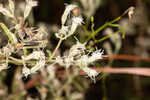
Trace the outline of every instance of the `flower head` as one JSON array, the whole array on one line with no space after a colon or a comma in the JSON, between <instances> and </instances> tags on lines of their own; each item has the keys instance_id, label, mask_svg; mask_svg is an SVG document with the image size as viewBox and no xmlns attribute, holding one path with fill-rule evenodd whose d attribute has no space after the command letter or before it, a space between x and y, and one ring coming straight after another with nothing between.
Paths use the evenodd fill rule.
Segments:
<instances>
[{"instance_id":1,"label":"flower head","mask_svg":"<svg viewBox=\"0 0 150 100\"><path fill-rule=\"evenodd\" d=\"M97 72L93 69L86 67L85 66L82 70L87 73L87 74L94 82L95 84L95 77L98 76L99 73Z\"/></svg>"},{"instance_id":2,"label":"flower head","mask_svg":"<svg viewBox=\"0 0 150 100\"><path fill-rule=\"evenodd\" d=\"M26 5L24 13L24 20L27 18L33 7L37 6L38 4L38 2L36 1L30 0L26 0Z\"/></svg>"},{"instance_id":3,"label":"flower head","mask_svg":"<svg viewBox=\"0 0 150 100\"><path fill-rule=\"evenodd\" d=\"M31 74L30 69L25 66L24 66L22 70L22 74L26 77Z\"/></svg>"},{"instance_id":4,"label":"flower head","mask_svg":"<svg viewBox=\"0 0 150 100\"><path fill-rule=\"evenodd\" d=\"M72 19L72 23L71 28L69 32L68 37L72 35L73 35L77 28L77 27L83 23L83 18L81 16L75 17L75 15Z\"/></svg>"},{"instance_id":5,"label":"flower head","mask_svg":"<svg viewBox=\"0 0 150 100\"><path fill-rule=\"evenodd\" d=\"M14 47L9 43L7 45L2 48L2 53L5 54L3 55L7 57L11 55L14 51Z\"/></svg>"},{"instance_id":6,"label":"flower head","mask_svg":"<svg viewBox=\"0 0 150 100\"><path fill-rule=\"evenodd\" d=\"M62 24L63 26L66 22L68 16L71 12L71 11L79 6L72 4L68 5L67 5L61 19Z\"/></svg>"},{"instance_id":7,"label":"flower head","mask_svg":"<svg viewBox=\"0 0 150 100\"><path fill-rule=\"evenodd\" d=\"M133 7L131 7L127 10L129 10L128 13L129 20L131 20L133 15L135 11L135 8Z\"/></svg>"},{"instance_id":8,"label":"flower head","mask_svg":"<svg viewBox=\"0 0 150 100\"><path fill-rule=\"evenodd\" d=\"M77 58L81 57L81 54L82 56L85 52L86 48L85 47L85 43L83 44L77 41L77 43L71 47L70 52L69 50L69 55Z\"/></svg>"},{"instance_id":9,"label":"flower head","mask_svg":"<svg viewBox=\"0 0 150 100\"><path fill-rule=\"evenodd\" d=\"M66 66L64 67L68 68L72 65L73 61L73 57L71 56L66 56L62 57L58 56L57 58L56 56L56 63L57 63L62 66Z\"/></svg>"},{"instance_id":10,"label":"flower head","mask_svg":"<svg viewBox=\"0 0 150 100\"><path fill-rule=\"evenodd\" d=\"M93 62L99 59L102 59L103 50L96 50L96 52L95 50L89 58L89 63Z\"/></svg>"},{"instance_id":11,"label":"flower head","mask_svg":"<svg viewBox=\"0 0 150 100\"><path fill-rule=\"evenodd\" d=\"M0 4L0 13L1 13L6 16L12 18L14 18L14 15L7 9L3 7L4 6Z\"/></svg>"},{"instance_id":12,"label":"flower head","mask_svg":"<svg viewBox=\"0 0 150 100\"><path fill-rule=\"evenodd\" d=\"M9 8L11 12L11 13L14 17L15 6L13 0L9 0Z\"/></svg>"},{"instance_id":13,"label":"flower head","mask_svg":"<svg viewBox=\"0 0 150 100\"><path fill-rule=\"evenodd\" d=\"M72 19L72 23L79 25L81 25L83 22L83 18L81 16L75 17L75 15Z\"/></svg>"},{"instance_id":14,"label":"flower head","mask_svg":"<svg viewBox=\"0 0 150 100\"><path fill-rule=\"evenodd\" d=\"M58 33L55 34L57 38L66 38L67 34L68 34L69 28L68 26L62 26Z\"/></svg>"}]
</instances>

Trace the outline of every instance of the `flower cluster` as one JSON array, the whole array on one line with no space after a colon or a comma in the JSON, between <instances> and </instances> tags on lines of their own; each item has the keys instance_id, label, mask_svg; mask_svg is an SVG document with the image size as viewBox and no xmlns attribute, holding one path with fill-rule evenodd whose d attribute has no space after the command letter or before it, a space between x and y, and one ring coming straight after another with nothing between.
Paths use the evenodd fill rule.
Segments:
<instances>
[{"instance_id":1,"label":"flower cluster","mask_svg":"<svg viewBox=\"0 0 150 100\"><path fill-rule=\"evenodd\" d=\"M62 16L61 20L62 26L58 33L55 34L57 38L65 39L72 35L73 35L77 28L77 27L83 23L83 19L79 13L78 9L79 11L79 9L77 5L71 4L72 5L67 5L65 10ZM71 12L73 17L71 19L71 25L66 25L67 23L67 19L70 15L71 17Z\"/></svg>"},{"instance_id":2,"label":"flower cluster","mask_svg":"<svg viewBox=\"0 0 150 100\"><path fill-rule=\"evenodd\" d=\"M1 13L6 16L11 18L15 18L14 12L15 10L15 5L13 1L14 0L9 0L9 7L7 8L3 7L2 3L0 6L0 13ZM26 0L26 6L24 12L24 20L28 17L30 13L32 8L36 6L37 6L38 2L36 1L30 0ZM9 9L8 10L8 8L9 8Z\"/></svg>"},{"instance_id":3,"label":"flower cluster","mask_svg":"<svg viewBox=\"0 0 150 100\"><path fill-rule=\"evenodd\" d=\"M73 48L70 48L70 52L69 52L68 56L60 57L56 57L56 63L57 63L62 66L66 66L64 67L69 68L71 66L76 66L82 70L95 82L95 78L98 74L99 73L94 70L88 67L89 65L90 64L100 59L102 59L102 57L103 51L101 50L97 50L93 52L86 50L85 44L80 44L82 43L78 42L76 44L71 47Z\"/></svg>"},{"instance_id":4,"label":"flower cluster","mask_svg":"<svg viewBox=\"0 0 150 100\"><path fill-rule=\"evenodd\" d=\"M22 70L23 75L26 77L31 74L33 73L37 73L35 72L44 67L46 62L45 61L45 56L44 52L40 51L35 51L33 52L27 56L26 57L22 56L22 58L24 62L24 66ZM38 60L35 65L35 67L34 65L31 69L27 68L26 64L27 63L25 62L30 60Z\"/></svg>"},{"instance_id":5,"label":"flower cluster","mask_svg":"<svg viewBox=\"0 0 150 100\"><path fill-rule=\"evenodd\" d=\"M26 4L23 17L17 17L14 15L15 7L13 0L9 0L9 9L5 8L2 6L0 6L0 13L1 13L6 16L12 18L14 27L10 30L9 29L5 24L1 23L0 24L0 25L8 37L10 41L10 43L9 43L0 50L0 54L1 54L3 59L4 57L6 61L7 62L0 64L1 69L0 70L8 68L9 61L10 59L16 61L17 61L23 65L22 72L23 76L28 77L28 75L33 74L47 66L48 73L52 75L51 79L53 79L54 73L55 75L55 69L54 71L55 64L58 64L65 67L67 69L73 66L84 71L91 79L95 81L95 77L99 74L95 70L88 67L91 64L97 60L102 58L103 51L101 50L97 50L93 52L91 51L86 50L86 43L80 43L77 39L77 43L70 48L69 53L67 56L59 57L61 56L53 57L56 51L60 46L61 42L59 42L55 49L52 53L52 55L49 55L48 60L47 58L43 50L43 49L46 45L46 41L43 39L46 38L47 34L43 28L28 27L26 24L26 19L29 15L33 7L37 6L37 1L30 0L26 0ZM62 24L61 29L56 33L56 37L60 39L60 41L62 41L66 39L75 33L77 27L83 23L83 19L79 11L79 9L77 5L71 4L67 5L63 15L62 16L61 20ZM15 58L12 55L12 53L18 56L21 56L21 59ZM57 58L53 61L52 62L53 59L51 58ZM71 23L67 22L71 20Z\"/></svg>"}]
</instances>

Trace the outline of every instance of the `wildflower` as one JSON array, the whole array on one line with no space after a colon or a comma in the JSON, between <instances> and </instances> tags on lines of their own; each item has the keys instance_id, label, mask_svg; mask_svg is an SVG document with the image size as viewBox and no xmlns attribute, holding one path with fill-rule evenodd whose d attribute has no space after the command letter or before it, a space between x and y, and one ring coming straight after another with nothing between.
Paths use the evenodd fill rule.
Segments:
<instances>
[{"instance_id":1,"label":"wildflower","mask_svg":"<svg viewBox=\"0 0 150 100\"><path fill-rule=\"evenodd\" d=\"M72 65L73 59L73 57L72 56L68 56L67 58L66 56L64 60L66 68L68 68Z\"/></svg>"},{"instance_id":2,"label":"wildflower","mask_svg":"<svg viewBox=\"0 0 150 100\"><path fill-rule=\"evenodd\" d=\"M99 59L103 59L102 58L103 51L101 50L96 50L96 52L95 50L89 58L89 63L92 62L93 62Z\"/></svg>"},{"instance_id":3,"label":"wildflower","mask_svg":"<svg viewBox=\"0 0 150 100\"><path fill-rule=\"evenodd\" d=\"M14 51L14 47L9 43L4 47L2 49L3 56L4 55L7 57L11 55Z\"/></svg>"},{"instance_id":4,"label":"wildflower","mask_svg":"<svg viewBox=\"0 0 150 100\"><path fill-rule=\"evenodd\" d=\"M28 60L35 59L40 61L37 61L36 65L30 69L25 66L25 63L24 66L23 71L23 75L27 77L28 75L34 73L43 67L44 67L46 62L45 61L45 56L43 52L41 51L35 51L26 57L22 56L23 61L24 59L24 64L26 60Z\"/></svg>"},{"instance_id":5,"label":"wildflower","mask_svg":"<svg viewBox=\"0 0 150 100\"><path fill-rule=\"evenodd\" d=\"M89 61L89 59L87 55L83 55L82 57L81 55L81 58L75 61L75 65L80 67L81 69L87 67L88 67Z\"/></svg>"},{"instance_id":6,"label":"wildflower","mask_svg":"<svg viewBox=\"0 0 150 100\"><path fill-rule=\"evenodd\" d=\"M82 68L83 71L87 73L87 74L94 82L95 84L95 77L98 76L99 73L93 69L86 67Z\"/></svg>"},{"instance_id":7,"label":"wildflower","mask_svg":"<svg viewBox=\"0 0 150 100\"><path fill-rule=\"evenodd\" d=\"M83 18L81 16L75 17L75 15L72 19L72 22L71 29L70 29L68 37L72 35L72 33L73 35L78 26L82 24L83 22Z\"/></svg>"},{"instance_id":8,"label":"wildflower","mask_svg":"<svg viewBox=\"0 0 150 100\"><path fill-rule=\"evenodd\" d=\"M62 66L64 66L65 65L63 60L62 57L58 56L56 58L56 63L57 63Z\"/></svg>"},{"instance_id":9,"label":"wildflower","mask_svg":"<svg viewBox=\"0 0 150 100\"><path fill-rule=\"evenodd\" d=\"M81 55L82 55L86 52L83 50L86 50L85 45L87 43L82 44L79 42L76 43L76 44L72 46L69 52L69 55L75 58L75 59L81 57Z\"/></svg>"},{"instance_id":10,"label":"wildflower","mask_svg":"<svg viewBox=\"0 0 150 100\"><path fill-rule=\"evenodd\" d=\"M58 56L57 58L56 56L56 62L54 63L57 63L62 66L66 66L64 67L68 68L72 65L73 59L73 57L69 56L62 57Z\"/></svg>"},{"instance_id":11,"label":"wildflower","mask_svg":"<svg viewBox=\"0 0 150 100\"><path fill-rule=\"evenodd\" d=\"M74 34L74 33L78 26L82 24L83 23L83 19L80 15L79 17L79 9L76 9L79 7L76 5L68 5L68 7L67 5L63 15L62 16L61 20L62 22L62 27L59 31L59 32L55 34L56 36L57 37L63 39L63 40ZM69 26L64 26L68 16L70 13L71 11L74 15L72 19L72 24Z\"/></svg>"},{"instance_id":12,"label":"wildflower","mask_svg":"<svg viewBox=\"0 0 150 100\"><path fill-rule=\"evenodd\" d=\"M131 20L134 13L135 8L134 7L130 7L128 10L128 12L129 22Z\"/></svg>"},{"instance_id":13,"label":"wildflower","mask_svg":"<svg viewBox=\"0 0 150 100\"><path fill-rule=\"evenodd\" d=\"M69 68L72 64L72 66L76 66L78 67L85 72L86 72L89 77L95 82L95 78L98 74L99 73L94 70L87 67L92 63L99 59L103 59L102 58L103 51L101 50L97 50L91 53L89 50L87 55L86 52L87 51L85 45L86 43L83 44L78 41L75 45L72 46L69 52L69 55L68 56L60 57L61 56L56 57L56 62L54 63L57 63L62 66L66 66L64 67ZM90 53L91 55L88 54Z\"/></svg>"},{"instance_id":14,"label":"wildflower","mask_svg":"<svg viewBox=\"0 0 150 100\"><path fill-rule=\"evenodd\" d=\"M79 25L81 25L83 22L83 18L81 16L75 17L75 15L72 19L72 23Z\"/></svg>"},{"instance_id":15,"label":"wildflower","mask_svg":"<svg viewBox=\"0 0 150 100\"><path fill-rule=\"evenodd\" d=\"M26 5L24 13L24 20L27 18L33 7L37 6L38 4L38 2L36 1L30 0L26 0Z\"/></svg>"},{"instance_id":16,"label":"wildflower","mask_svg":"<svg viewBox=\"0 0 150 100\"><path fill-rule=\"evenodd\" d=\"M73 15L77 17L78 15L79 17L80 12L79 8L74 8L72 11Z\"/></svg>"},{"instance_id":17,"label":"wildflower","mask_svg":"<svg viewBox=\"0 0 150 100\"><path fill-rule=\"evenodd\" d=\"M69 27L67 26L62 26L58 33L55 34L57 38L64 38L65 39L68 33L69 29Z\"/></svg>"},{"instance_id":18,"label":"wildflower","mask_svg":"<svg viewBox=\"0 0 150 100\"><path fill-rule=\"evenodd\" d=\"M66 21L68 16L71 12L71 11L79 6L72 4L71 5L67 5L63 14L61 18L62 25L64 25Z\"/></svg>"},{"instance_id":19,"label":"wildflower","mask_svg":"<svg viewBox=\"0 0 150 100\"><path fill-rule=\"evenodd\" d=\"M45 26L41 24L40 26L41 27L36 30L37 32L38 33L34 35L36 36L32 37L39 40L45 39L48 35L49 34L45 31L47 30Z\"/></svg>"},{"instance_id":20,"label":"wildflower","mask_svg":"<svg viewBox=\"0 0 150 100\"><path fill-rule=\"evenodd\" d=\"M9 0L9 8L11 12L11 13L14 17L15 6L13 0Z\"/></svg>"},{"instance_id":21,"label":"wildflower","mask_svg":"<svg viewBox=\"0 0 150 100\"><path fill-rule=\"evenodd\" d=\"M8 9L4 8L2 4L0 4L0 13L1 13L6 16L12 18L14 18L14 16Z\"/></svg>"},{"instance_id":22,"label":"wildflower","mask_svg":"<svg viewBox=\"0 0 150 100\"><path fill-rule=\"evenodd\" d=\"M25 66L24 66L22 70L22 74L26 77L31 74L30 69Z\"/></svg>"}]
</instances>

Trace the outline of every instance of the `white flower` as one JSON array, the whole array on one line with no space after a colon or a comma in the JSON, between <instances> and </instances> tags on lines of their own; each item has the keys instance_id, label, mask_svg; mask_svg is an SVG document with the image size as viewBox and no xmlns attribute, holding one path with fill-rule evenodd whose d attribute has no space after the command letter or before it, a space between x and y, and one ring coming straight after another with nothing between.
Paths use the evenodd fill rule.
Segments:
<instances>
[{"instance_id":1,"label":"white flower","mask_svg":"<svg viewBox=\"0 0 150 100\"><path fill-rule=\"evenodd\" d=\"M30 69L25 66L24 66L22 70L22 74L26 77L31 74Z\"/></svg>"},{"instance_id":2,"label":"white flower","mask_svg":"<svg viewBox=\"0 0 150 100\"><path fill-rule=\"evenodd\" d=\"M85 45L86 43L83 44L77 41L77 43L71 47L70 52L69 50L69 55L74 57L79 55L80 57L83 53L84 55L84 50L86 50Z\"/></svg>"},{"instance_id":3,"label":"white flower","mask_svg":"<svg viewBox=\"0 0 150 100\"><path fill-rule=\"evenodd\" d=\"M71 56L66 56L64 59L65 64L66 68L68 68L72 65L73 59L73 57Z\"/></svg>"},{"instance_id":4,"label":"white flower","mask_svg":"<svg viewBox=\"0 0 150 100\"><path fill-rule=\"evenodd\" d=\"M62 26L58 33L55 34L57 38L66 38L67 34L68 34L69 28L68 26Z\"/></svg>"},{"instance_id":5,"label":"white flower","mask_svg":"<svg viewBox=\"0 0 150 100\"><path fill-rule=\"evenodd\" d=\"M73 35L77 28L77 27L83 23L83 18L81 16L75 17L75 15L72 19L72 23L71 28L67 37L71 36L72 35Z\"/></svg>"},{"instance_id":6,"label":"white flower","mask_svg":"<svg viewBox=\"0 0 150 100\"><path fill-rule=\"evenodd\" d=\"M69 29L68 28L70 27L66 26L62 26L60 30L59 29L59 34L62 34L66 35Z\"/></svg>"},{"instance_id":7,"label":"white flower","mask_svg":"<svg viewBox=\"0 0 150 100\"><path fill-rule=\"evenodd\" d=\"M66 21L68 16L72 10L78 7L77 5L71 4L72 5L67 5L63 14L61 18L62 24L63 25L64 25Z\"/></svg>"},{"instance_id":8,"label":"white flower","mask_svg":"<svg viewBox=\"0 0 150 100\"><path fill-rule=\"evenodd\" d=\"M87 73L87 74L94 82L95 84L95 77L98 76L99 73L97 72L93 69L86 67L85 67L81 69L83 70L83 71Z\"/></svg>"},{"instance_id":9,"label":"white flower","mask_svg":"<svg viewBox=\"0 0 150 100\"><path fill-rule=\"evenodd\" d=\"M131 20L132 17L135 11L135 8L134 7L130 7L128 13L129 20Z\"/></svg>"},{"instance_id":10,"label":"white flower","mask_svg":"<svg viewBox=\"0 0 150 100\"><path fill-rule=\"evenodd\" d=\"M45 56L43 52L41 51L34 51L34 52L30 54L30 55L26 57L22 56L22 58L24 61L23 75L27 77L29 74L37 73L35 72L42 68L44 67L46 62L45 61ZM35 59L40 61L37 61L36 65L34 66L30 69L25 66L25 61L28 60L32 60L30 59Z\"/></svg>"},{"instance_id":11,"label":"white flower","mask_svg":"<svg viewBox=\"0 0 150 100\"><path fill-rule=\"evenodd\" d=\"M62 57L58 56L56 58L56 63L57 63L62 66L65 66L64 59Z\"/></svg>"},{"instance_id":12,"label":"white flower","mask_svg":"<svg viewBox=\"0 0 150 100\"><path fill-rule=\"evenodd\" d=\"M81 58L75 61L75 65L80 67L81 69L87 67L88 67L89 61L88 63L88 59L89 59L87 55L83 55L82 57L81 55Z\"/></svg>"},{"instance_id":13,"label":"white flower","mask_svg":"<svg viewBox=\"0 0 150 100\"><path fill-rule=\"evenodd\" d=\"M56 63L57 63L62 66L66 66L64 67L68 68L72 65L73 59L73 57L72 56L68 56L62 57L58 56L57 58L56 56Z\"/></svg>"},{"instance_id":14,"label":"white flower","mask_svg":"<svg viewBox=\"0 0 150 100\"><path fill-rule=\"evenodd\" d=\"M36 1L30 0L26 0L26 5L24 13L24 20L27 18L33 7L37 6L38 4L38 2Z\"/></svg>"},{"instance_id":15,"label":"white flower","mask_svg":"<svg viewBox=\"0 0 150 100\"><path fill-rule=\"evenodd\" d=\"M72 19L72 23L74 24L81 25L83 22L83 18L81 16L75 17L75 15Z\"/></svg>"},{"instance_id":16,"label":"white flower","mask_svg":"<svg viewBox=\"0 0 150 100\"><path fill-rule=\"evenodd\" d=\"M31 5L29 6L34 7L38 5L38 2L33 0L26 0L27 5Z\"/></svg>"},{"instance_id":17,"label":"white flower","mask_svg":"<svg viewBox=\"0 0 150 100\"><path fill-rule=\"evenodd\" d=\"M93 62L99 59L103 59L102 58L103 51L101 50L97 50L91 54L93 55L89 57L89 63Z\"/></svg>"},{"instance_id":18,"label":"white flower","mask_svg":"<svg viewBox=\"0 0 150 100\"><path fill-rule=\"evenodd\" d=\"M15 6L13 0L9 0L9 8L11 12L11 13L14 17Z\"/></svg>"},{"instance_id":19,"label":"white flower","mask_svg":"<svg viewBox=\"0 0 150 100\"><path fill-rule=\"evenodd\" d=\"M2 53L7 57L11 55L12 53L13 51L14 53L14 47L9 43L4 47L2 49Z\"/></svg>"},{"instance_id":20,"label":"white flower","mask_svg":"<svg viewBox=\"0 0 150 100\"><path fill-rule=\"evenodd\" d=\"M6 16L12 18L14 18L14 15L7 9L3 7L4 6L0 4L0 13L1 13Z\"/></svg>"}]
</instances>

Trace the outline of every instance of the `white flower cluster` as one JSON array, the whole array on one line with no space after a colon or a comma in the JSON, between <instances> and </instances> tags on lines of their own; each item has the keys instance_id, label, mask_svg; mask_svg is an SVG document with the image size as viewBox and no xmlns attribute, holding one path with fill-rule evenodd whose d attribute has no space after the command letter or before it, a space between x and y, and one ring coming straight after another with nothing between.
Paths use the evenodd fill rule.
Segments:
<instances>
[{"instance_id":1,"label":"white flower cluster","mask_svg":"<svg viewBox=\"0 0 150 100\"><path fill-rule=\"evenodd\" d=\"M15 50L13 46L9 43L7 45L2 48L2 54L6 57L10 56L14 51Z\"/></svg>"},{"instance_id":2,"label":"white flower cluster","mask_svg":"<svg viewBox=\"0 0 150 100\"><path fill-rule=\"evenodd\" d=\"M65 10L62 16L61 20L62 26L58 33L55 34L57 38L65 39L74 34L74 33L78 26L82 24L83 22L83 17L82 19L81 15L77 14L73 14L72 21L71 25L65 25L65 24L67 21L68 15L69 17L72 11L73 13L73 9L74 10L79 10L77 5L71 4L69 5L67 5ZM75 12L78 13L77 11Z\"/></svg>"},{"instance_id":3,"label":"white flower cluster","mask_svg":"<svg viewBox=\"0 0 150 100\"><path fill-rule=\"evenodd\" d=\"M77 66L86 73L87 73L87 74L95 83L95 78L98 74L99 73L94 70L90 68L88 68L89 64L93 63L94 62L99 59L103 59L102 58L103 51L101 50L97 50L93 52L90 52L86 50L85 45L86 44L82 44L78 42L76 43L78 44L73 45L72 48L71 48L68 56L60 57L56 57L56 63L57 63L62 66L66 66L64 67L69 68L71 66ZM88 52L87 54L85 53Z\"/></svg>"},{"instance_id":4,"label":"white flower cluster","mask_svg":"<svg viewBox=\"0 0 150 100\"><path fill-rule=\"evenodd\" d=\"M42 68L44 67L46 62L45 61L45 56L44 52L40 51L34 51L34 52L27 56L26 57L22 56L22 58L24 62L24 66L22 70L23 75L26 77L31 74L36 73L36 71L37 71ZM37 60L38 60L35 66L34 66L30 69L26 67L26 63L25 62L29 60L34 60L32 59Z\"/></svg>"},{"instance_id":5,"label":"white flower cluster","mask_svg":"<svg viewBox=\"0 0 150 100\"><path fill-rule=\"evenodd\" d=\"M6 16L11 18L15 18L14 12L15 10L15 5L13 1L14 0L9 0L9 9L8 9L2 6L4 5L0 4L0 13L1 13ZM36 1L30 0L26 0L26 6L24 12L24 20L28 17L33 7L37 6L38 2Z\"/></svg>"}]
</instances>

